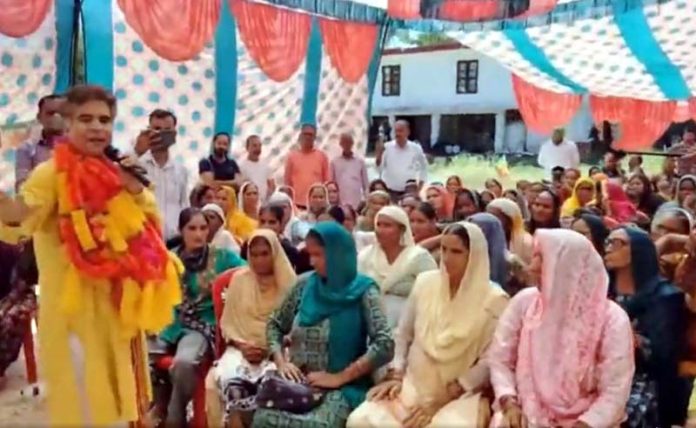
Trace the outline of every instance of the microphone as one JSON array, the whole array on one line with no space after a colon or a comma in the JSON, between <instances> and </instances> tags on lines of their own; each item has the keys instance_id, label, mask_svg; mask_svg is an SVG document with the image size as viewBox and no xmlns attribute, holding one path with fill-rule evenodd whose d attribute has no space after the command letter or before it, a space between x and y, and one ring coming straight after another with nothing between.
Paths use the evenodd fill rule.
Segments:
<instances>
[{"instance_id":1,"label":"microphone","mask_svg":"<svg viewBox=\"0 0 696 428\"><path fill-rule=\"evenodd\" d=\"M122 169L134 177L145 187L149 187L151 183L146 175L146 171L142 167L136 166L125 166L121 164L121 161L127 157L122 155L121 154L118 149L111 145L104 149L105 156L109 159L114 162Z\"/></svg>"}]
</instances>

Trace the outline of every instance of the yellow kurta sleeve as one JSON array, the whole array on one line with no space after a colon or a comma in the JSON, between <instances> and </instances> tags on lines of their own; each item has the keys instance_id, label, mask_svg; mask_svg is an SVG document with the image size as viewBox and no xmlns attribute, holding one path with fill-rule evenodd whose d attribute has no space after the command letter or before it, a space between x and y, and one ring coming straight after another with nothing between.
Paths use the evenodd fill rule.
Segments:
<instances>
[{"instance_id":1,"label":"yellow kurta sleeve","mask_svg":"<svg viewBox=\"0 0 696 428\"><path fill-rule=\"evenodd\" d=\"M29 216L22 222L22 228L27 234L32 234L43 227L48 219L57 211L57 175L55 162L51 159L37 166L25 182L20 189L20 195L23 199L25 204L31 209Z\"/></svg>"}]
</instances>

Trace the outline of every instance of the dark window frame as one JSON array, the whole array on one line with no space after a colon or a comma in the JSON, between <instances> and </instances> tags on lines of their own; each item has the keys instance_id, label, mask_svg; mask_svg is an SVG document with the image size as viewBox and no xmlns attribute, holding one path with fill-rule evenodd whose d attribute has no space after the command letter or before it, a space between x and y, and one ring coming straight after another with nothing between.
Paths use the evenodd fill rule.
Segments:
<instances>
[{"instance_id":1,"label":"dark window frame","mask_svg":"<svg viewBox=\"0 0 696 428\"><path fill-rule=\"evenodd\" d=\"M456 77L456 94L478 94L478 88L479 66L479 60L457 60Z\"/></svg>"},{"instance_id":2,"label":"dark window frame","mask_svg":"<svg viewBox=\"0 0 696 428\"><path fill-rule=\"evenodd\" d=\"M382 66L382 96L400 96L401 67L401 65L396 64L394 65L386 65Z\"/></svg>"}]
</instances>

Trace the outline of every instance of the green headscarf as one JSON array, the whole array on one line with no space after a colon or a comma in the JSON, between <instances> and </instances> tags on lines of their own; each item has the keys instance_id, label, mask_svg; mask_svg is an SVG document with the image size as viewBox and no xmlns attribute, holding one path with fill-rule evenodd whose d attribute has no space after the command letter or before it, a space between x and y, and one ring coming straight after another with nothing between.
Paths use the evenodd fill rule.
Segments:
<instances>
[{"instance_id":1,"label":"green headscarf","mask_svg":"<svg viewBox=\"0 0 696 428\"><path fill-rule=\"evenodd\" d=\"M339 373L364 354L367 348L368 337L366 321L363 315L362 298L368 289L377 286L374 280L357 272L357 253L353 238L345 228L334 222L320 222L310 231L310 235L316 235L321 239L324 249L327 277L322 277L315 272L311 273L305 285L299 307L298 320L300 326L313 326L329 318L328 370L331 373ZM340 388L351 407L355 407L364 400L365 394L371 385L370 375L368 375Z\"/></svg>"}]
</instances>

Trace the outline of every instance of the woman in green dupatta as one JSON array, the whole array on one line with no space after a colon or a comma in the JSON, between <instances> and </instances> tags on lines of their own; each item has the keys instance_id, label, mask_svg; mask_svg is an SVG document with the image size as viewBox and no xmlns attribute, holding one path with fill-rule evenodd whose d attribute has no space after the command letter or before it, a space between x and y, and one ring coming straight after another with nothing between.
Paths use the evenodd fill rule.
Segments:
<instances>
[{"instance_id":1,"label":"woman in green dupatta","mask_svg":"<svg viewBox=\"0 0 696 428\"><path fill-rule=\"evenodd\" d=\"M306 237L306 247L315 271L302 276L281 305L268 320L267 333L270 349L280 374L288 380L303 381L327 391L320 405L307 413L299 414L272 409L258 409L254 416L253 427L343 427L351 411L364 400L367 391L371 385L371 372L392 360L394 345L387 320L380 303L380 292L375 282L370 278L357 273L357 260L355 244L350 234L341 226L333 222L323 222L316 225ZM283 338L289 334L292 342L288 360L283 354Z\"/></svg>"}]
</instances>

